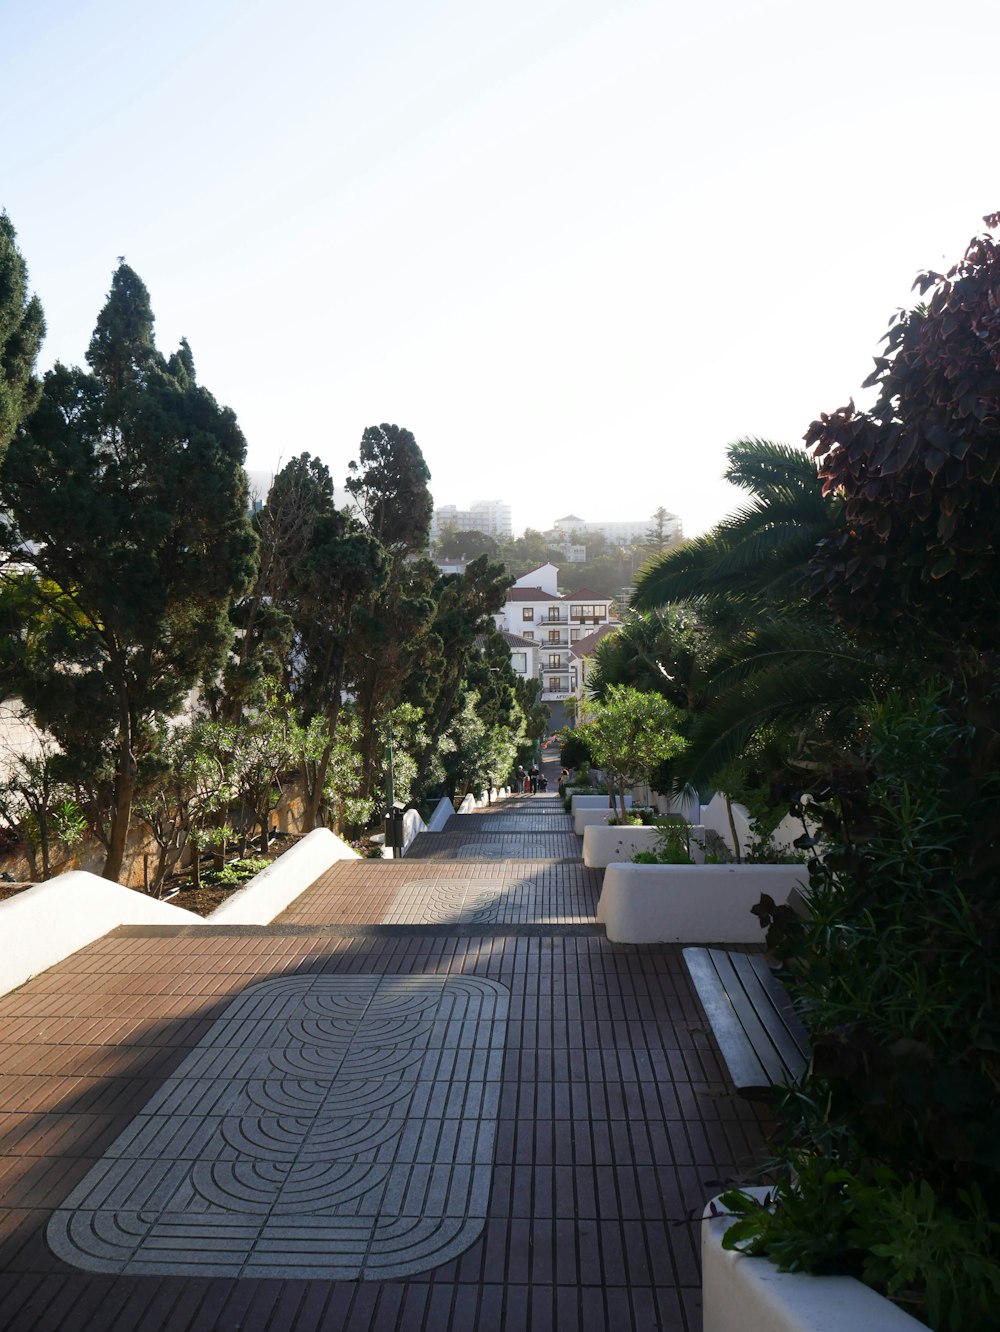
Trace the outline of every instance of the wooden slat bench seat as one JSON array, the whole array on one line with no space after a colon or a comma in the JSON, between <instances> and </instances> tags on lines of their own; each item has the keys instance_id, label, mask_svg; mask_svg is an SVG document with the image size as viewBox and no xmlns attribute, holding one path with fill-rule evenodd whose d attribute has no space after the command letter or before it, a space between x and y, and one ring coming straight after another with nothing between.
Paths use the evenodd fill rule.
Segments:
<instances>
[{"instance_id":1,"label":"wooden slat bench seat","mask_svg":"<svg viewBox=\"0 0 1000 1332\"><path fill-rule=\"evenodd\" d=\"M736 1090L750 1098L768 1097L776 1086L798 1079L807 1067L810 1056L807 1034L781 984L776 980L762 955L727 951L721 949L688 947L682 951L686 963Z\"/></svg>"}]
</instances>

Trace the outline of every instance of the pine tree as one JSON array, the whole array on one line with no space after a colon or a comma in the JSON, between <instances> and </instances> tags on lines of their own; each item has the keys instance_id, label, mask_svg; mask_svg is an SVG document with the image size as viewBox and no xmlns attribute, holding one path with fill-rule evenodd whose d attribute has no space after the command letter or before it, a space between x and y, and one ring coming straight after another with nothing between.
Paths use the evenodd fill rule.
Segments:
<instances>
[{"instance_id":1,"label":"pine tree","mask_svg":"<svg viewBox=\"0 0 1000 1332\"><path fill-rule=\"evenodd\" d=\"M191 687L218 669L232 636L227 609L253 573L255 544L248 520L244 438L233 415L196 382L193 359L186 344L167 362L155 348L149 295L138 276L122 262L87 353L91 373L58 365L45 376L40 403L8 450L0 476L0 507L7 510L0 537L31 569L20 576L21 611L5 674L42 726L53 734L78 776L104 797L107 878L118 879L126 847L139 768L155 718L177 712Z\"/></svg>"},{"instance_id":2,"label":"pine tree","mask_svg":"<svg viewBox=\"0 0 1000 1332\"><path fill-rule=\"evenodd\" d=\"M38 351L45 332L44 316L38 298L27 296L27 270L23 259L15 245L16 234L7 213L0 215L0 460L19 424L36 404L41 389L33 372Z\"/></svg>"}]
</instances>

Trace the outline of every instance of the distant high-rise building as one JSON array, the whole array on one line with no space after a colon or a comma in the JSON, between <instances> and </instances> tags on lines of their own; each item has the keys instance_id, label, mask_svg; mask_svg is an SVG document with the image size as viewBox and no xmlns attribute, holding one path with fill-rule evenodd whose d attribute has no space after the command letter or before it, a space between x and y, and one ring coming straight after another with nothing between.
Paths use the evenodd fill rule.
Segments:
<instances>
[{"instance_id":1,"label":"distant high-rise building","mask_svg":"<svg viewBox=\"0 0 1000 1332\"><path fill-rule=\"evenodd\" d=\"M468 509L460 509L454 505L435 506L430 536L435 539L447 529L481 532L497 539L509 539L512 535L511 506L498 500L480 500L472 503Z\"/></svg>"},{"instance_id":2,"label":"distant high-rise building","mask_svg":"<svg viewBox=\"0 0 1000 1332\"><path fill-rule=\"evenodd\" d=\"M572 514L554 521L553 532L564 540L574 533L582 535L591 534L603 535L610 543L626 545L643 538L656 525L654 519L619 521L589 521ZM669 544L682 538L682 522L676 514L667 513L664 524L664 538Z\"/></svg>"}]
</instances>

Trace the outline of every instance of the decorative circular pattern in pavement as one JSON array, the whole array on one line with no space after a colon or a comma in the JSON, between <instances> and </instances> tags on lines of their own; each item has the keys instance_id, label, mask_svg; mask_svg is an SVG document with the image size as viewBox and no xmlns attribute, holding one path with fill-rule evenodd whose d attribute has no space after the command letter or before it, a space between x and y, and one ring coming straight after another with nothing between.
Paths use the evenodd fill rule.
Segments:
<instances>
[{"instance_id":1,"label":"decorative circular pattern in pavement","mask_svg":"<svg viewBox=\"0 0 1000 1332\"><path fill-rule=\"evenodd\" d=\"M473 977L308 975L271 980L243 992L57 1211L48 1225L48 1241L59 1257L86 1270L112 1273L358 1279L406 1277L441 1264L470 1246L483 1228L489 1194L509 992L498 983Z\"/></svg>"}]
</instances>

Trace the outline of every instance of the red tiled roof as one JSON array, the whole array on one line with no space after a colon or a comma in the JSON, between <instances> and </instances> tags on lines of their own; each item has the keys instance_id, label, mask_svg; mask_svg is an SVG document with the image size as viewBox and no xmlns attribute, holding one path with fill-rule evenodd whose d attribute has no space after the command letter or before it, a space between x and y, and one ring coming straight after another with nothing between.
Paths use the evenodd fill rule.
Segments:
<instances>
[{"instance_id":1,"label":"red tiled roof","mask_svg":"<svg viewBox=\"0 0 1000 1332\"><path fill-rule=\"evenodd\" d=\"M609 633L620 628L620 623L614 622L603 625L585 637L570 645L571 654L580 657L585 657L590 655L604 637Z\"/></svg>"},{"instance_id":2,"label":"red tiled roof","mask_svg":"<svg viewBox=\"0 0 1000 1332\"><path fill-rule=\"evenodd\" d=\"M598 594L588 588L584 587L576 590L567 598L575 602L575 601L587 599L592 602L598 602L607 603L613 598Z\"/></svg>"}]
</instances>

